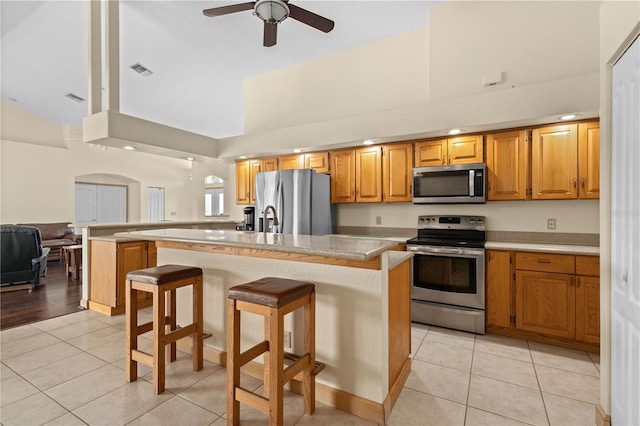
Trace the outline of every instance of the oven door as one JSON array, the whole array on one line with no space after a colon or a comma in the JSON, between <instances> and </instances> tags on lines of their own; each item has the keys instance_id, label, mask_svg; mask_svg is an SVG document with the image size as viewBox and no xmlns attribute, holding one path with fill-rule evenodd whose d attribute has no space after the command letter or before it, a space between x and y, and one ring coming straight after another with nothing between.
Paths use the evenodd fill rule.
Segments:
<instances>
[{"instance_id":1,"label":"oven door","mask_svg":"<svg viewBox=\"0 0 640 426\"><path fill-rule=\"evenodd\" d=\"M463 248L415 245L408 245L407 250L413 252L412 299L478 309L485 309L484 269L484 248Z\"/></svg>"}]
</instances>

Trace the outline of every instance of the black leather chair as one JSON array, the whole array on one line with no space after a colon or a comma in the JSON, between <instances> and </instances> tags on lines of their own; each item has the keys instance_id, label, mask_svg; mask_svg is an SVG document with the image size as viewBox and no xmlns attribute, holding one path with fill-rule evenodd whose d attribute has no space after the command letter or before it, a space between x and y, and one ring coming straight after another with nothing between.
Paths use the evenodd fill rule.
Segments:
<instances>
[{"instance_id":1,"label":"black leather chair","mask_svg":"<svg viewBox=\"0 0 640 426\"><path fill-rule=\"evenodd\" d=\"M13 284L28 283L33 283L32 288L40 282L40 278L46 273L47 259L50 249L42 247L41 235L39 229L35 227L12 225L1 225L0 252L0 285L3 287Z\"/></svg>"}]
</instances>

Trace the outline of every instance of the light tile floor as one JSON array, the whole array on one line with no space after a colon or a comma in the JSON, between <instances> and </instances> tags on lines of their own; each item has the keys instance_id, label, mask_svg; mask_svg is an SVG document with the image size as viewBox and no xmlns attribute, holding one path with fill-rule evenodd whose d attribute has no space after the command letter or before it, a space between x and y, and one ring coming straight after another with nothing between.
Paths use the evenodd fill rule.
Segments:
<instances>
[{"instance_id":1,"label":"light tile floor","mask_svg":"<svg viewBox=\"0 0 640 426\"><path fill-rule=\"evenodd\" d=\"M107 317L88 310L0 332L0 404L0 421L3 426L24 425L225 425L225 368L206 361L203 371L192 372L190 355L181 352L176 362L167 366L167 392L157 396L152 393L150 369L140 365L141 380L127 384L124 379L124 316ZM418 324L412 326L412 371L389 420L389 425L594 425L599 393L599 356L594 354L492 335L482 336ZM287 392L285 400L285 425L368 425L372 423L320 403L313 416L304 415L301 396ZM242 425L266 424L265 417L253 409L241 406ZM249 389L259 389L262 382L244 375L242 385ZM146 339L141 343L148 348L152 340Z\"/></svg>"}]
</instances>

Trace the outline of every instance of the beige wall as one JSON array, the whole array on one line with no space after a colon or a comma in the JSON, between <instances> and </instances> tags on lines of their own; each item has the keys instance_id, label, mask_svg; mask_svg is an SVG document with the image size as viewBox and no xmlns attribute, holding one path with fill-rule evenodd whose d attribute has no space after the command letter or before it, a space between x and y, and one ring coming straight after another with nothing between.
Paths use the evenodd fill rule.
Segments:
<instances>
[{"instance_id":1,"label":"beige wall","mask_svg":"<svg viewBox=\"0 0 640 426\"><path fill-rule=\"evenodd\" d=\"M600 226L601 230L600 244L601 262L600 280L601 298L600 302L601 310L601 362L600 405L606 414L611 414L611 341L610 337L611 323L611 284L610 277L611 235L610 231L611 223L611 132L610 116L611 112L611 67L634 38L640 34L640 1L603 1L600 10L599 34L600 38L600 53L599 64L600 68L601 158L600 164L601 178Z\"/></svg>"},{"instance_id":2,"label":"beige wall","mask_svg":"<svg viewBox=\"0 0 640 426\"><path fill-rule=\"evenodd\" d=\"M599 204L597 200L577 200L575 201L533 201L511 202L492 202L482 205L415 205L408 203L377 204L373 205L357 204L347 204L338 206L338 222L340 226L353 226L415 228L417 224L418 215L439 214L483 215L487 217L486 225L488 230L496 231L548 232L546 218L555 218L557 223L556 233L581 233L598 234L599 230L598 208ZM376 225L376 216L381 216L381 225Z\"/></svg>"},{"instance_id":3,"label":"beige wall","mask_svg":"<svg viewBox=\"0 0 640 426\"><path fill-rule=\"evenodd\" d=\"M170 220L198 220L204 218L204 177L213 173L226 180L229 172L229 164L221 160L213 160L209 163L200 163L155 155L126 151L114 148L104 148L68 139L61 144L63 127L50 123L45 123L38 117L19 110L12 110L12 117L17 117L25 132L10 133L7 121L2 123L3 137L0 143L0 223L75 221L75 181L118 184L125 182L129 185L129 201L128 222L147 222L147 187L165 187L165 219ZM227 198L227 204L235 199L235 189L233 185ZM21 140L20 142L12 141L9 137ZM233 203L224 207L231 210Z\"/></svg>"}]
</instances>

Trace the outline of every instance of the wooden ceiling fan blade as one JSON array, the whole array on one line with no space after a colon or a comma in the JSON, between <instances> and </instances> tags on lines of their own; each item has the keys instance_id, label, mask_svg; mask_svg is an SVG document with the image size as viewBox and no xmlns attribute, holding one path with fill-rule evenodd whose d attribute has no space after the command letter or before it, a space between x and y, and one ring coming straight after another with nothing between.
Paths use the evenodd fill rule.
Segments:
<instances>
[{"instance_id":1,"label":"wooden ceiling fan blade","mask_svg":"<svg viewBox=\"0 0 640 426\"><path fill-rule=\"evenodd\" d=\"M287 4L290 10L289 18L290 17L310 26L326 33L330 32L334 27L334 21L331 20L304 9L290 3Z\"/></svg>"},{"instance_id":2,"label":"wooden ceiling fan blade","mask_svg":"<svg viewBox=\"0 0 640 426\"><path fill-rule=\"evenodd\" d=\"M203 15L210 17L214 17L233 13L242 11L247 10L253 9L255 5L255 2L245 2L247 3L242 3L224 6L207 9L203 10Z\"/></svg>"},{"instance_id":3,"label":"wooden ceiling fan blade","mask_svg":"<svg viewBox=\"0 0 640 426\"><path fill-rule=\"evenodd\" d=\"M274 23L266 21L264 23L264 32L263 45L266 47L271 47L275 45L277 40L277 23Z\"/></svg>"}]
</instances>

